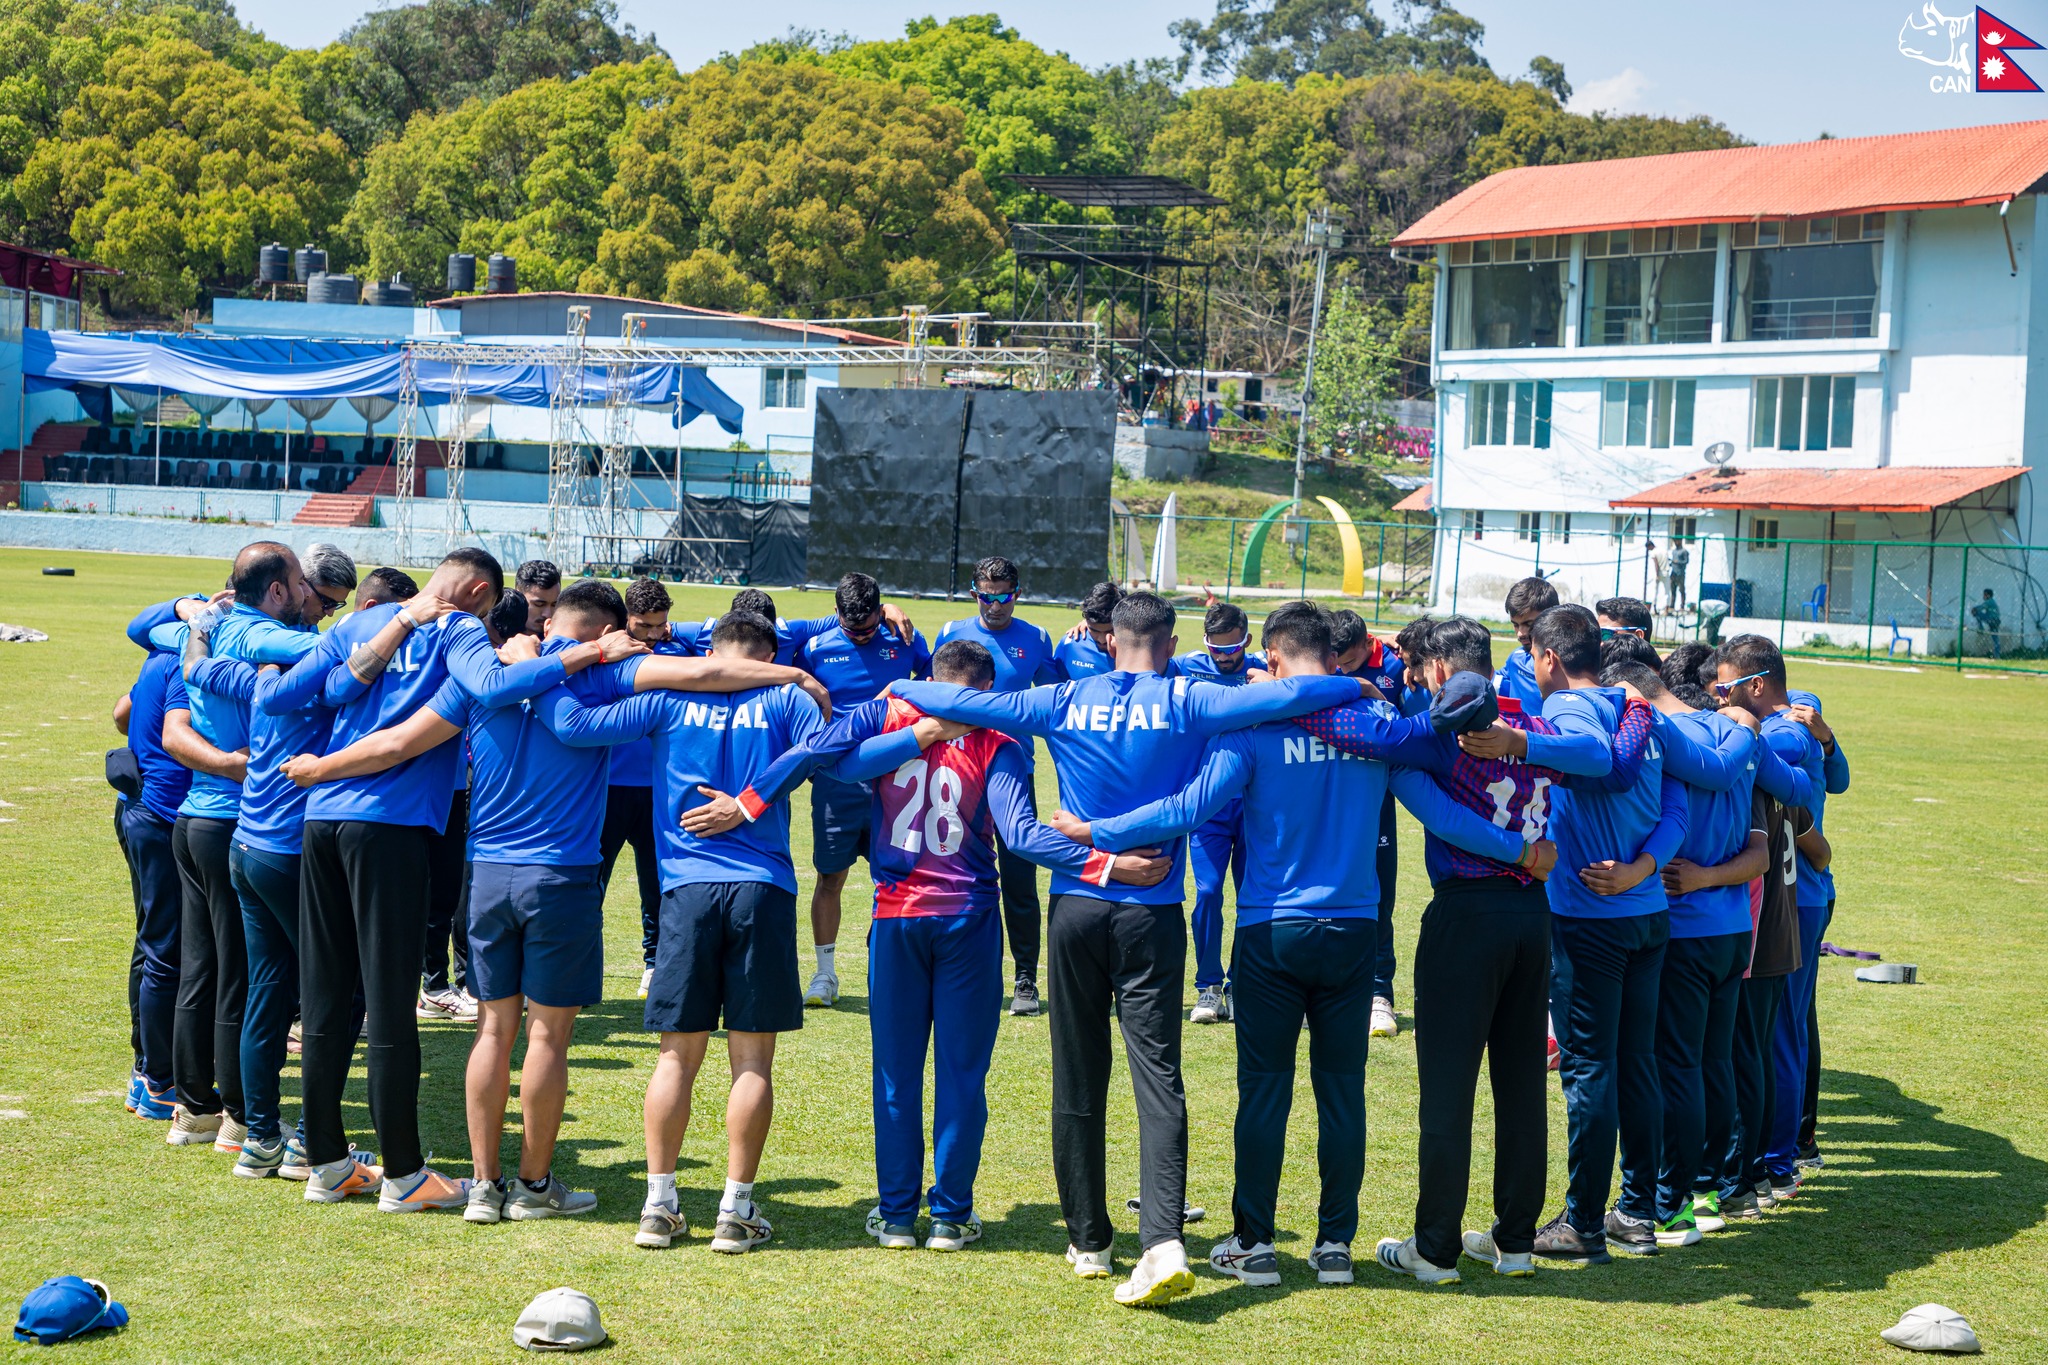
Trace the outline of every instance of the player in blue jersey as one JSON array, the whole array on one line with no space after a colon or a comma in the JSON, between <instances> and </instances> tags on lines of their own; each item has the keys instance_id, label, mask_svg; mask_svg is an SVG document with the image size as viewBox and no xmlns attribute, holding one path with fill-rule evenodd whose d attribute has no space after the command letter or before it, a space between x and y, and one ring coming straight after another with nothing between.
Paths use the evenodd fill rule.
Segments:
<instances>
[{"instance_id":1,"label":"player in blue jersey","mask_svg":"<svg viewBox=\"0 0 2048 1365\"><path fill-rule=\"evenodd\" d=\"M893 681L929 676L932 654L921 633L913 630L904 638L885 624L879 584L868 574L855 572L844 575L836 589L837 625L807 642L796 662L825 686L836 714L874 698ZM829 1007L837 1002L836 943L842 912L842 893L851 866L867 849L870 838L870 796L865 787L820 770L812 779L811 805L814 867L818 874L809 909L817 967L805 991L806 1006Z\"/></svg>"},{"instance_id":2,"label":"player in blue jersey","mask_svg":"<svg viewBox=\"0 0 2048 1365\"><path fill-rule=\"evenodd\" d=\"M608 888L619 853L630 843L632 847L642 926L642 969L637 995L646 999L658 941L660 877L653 811L653 748L651 739L613 747L610 763L610 782L600 840L603 880ZM624 594L628 632L657 655L686 658L697 653L693 644L679 638L670 623L671 598L659 580L645 576L629 584Z\"/></svg>"},{"instance_id":3,"label":"player in blue jersey","mask_svg":"<svg viewBox=\"0 0 2048 1365\"><path fill-rule=\"evenodd\" d=\"M562 576L559 567L551 561L537 559L521 563L515 571L512 589L524 599L527 609L522 633L545 638L549 621L562 593Z\"/></svg>"},{"instance_id":4,"label":"player in blue jersey","mask_svg":"<svg viewBox=\"0 0 2048 1365\"><path fill-rule=\"evenodd\" d=\"M780 619L773 597L761 588L744 588L735 593L730 604L730 611L756 613L766 618L776 632L777 648L774 663L787 666L797 665L799 655L812 638L833 628L838 622L837 615L791 620ZM705 655L711 651L713 633L722 617L713 616L698 624L675 628L674 638L690 647L692 654ZM883 619L898 638L908 638L913 629L906 614L895 604L884 604Z\"/></svg>"},{"instance_id":5,"label":"player in blue jersey","mask_svg":"<svg viewBox=\"0 0 2048 1365\"><path fill-rule=\"evenodd\" d=\"M1545 883L1552 913L1553 1003L1567 1107L1569 1183L1564 1211L1537 1232L1536 1255L1592 1263L1606 1263L1609 1243L1630 1254L1655 1255L1659 1245L1654 1218L1663 1103L1654 1050L1658 987L1669 930L1668 899L1656 874L1676 853L1685 831L1686 803L1683 784L1666 776L1661 749L1652 745L1633 784L1618 793L1565 787L1555 791L1552 825L1563 872ZM1567 605L1544 611L1531 628L1533 673L1545 696L1543 714L1560 733L1543 736L1502 727L1460 738L1461 746L1478 757L1519 757L1564 773L1599 777L1613 769L1613 738L1627 698L1597 683L1601 643L1596 618L1583 606ZM1607 1209L1619 1137L1624 1175L1618 1201Z\"/></svg>"},{"instance_id":6,"label":"player in blue jersey","mask_svg":"<svg viewBox=\"0 0 2048 1365\"><path fill-rule=\"evenodd\" d=\"M1509 655L1494 678L1494 686L1500 696L1514 699L1528 712L1541 715L1544 699L1533 673L1531 634L1534 622L1546 611L1557 606L1560 600L1555 587L1540 577L1530 577L1519 581L1511 588L1503 605L1516 636L1519 647Z\"/></svg>"},{"instance_id":7,"label":"player in blue jersey","mask_svg":"<svg viewBox=\"0 0 2048 1365\"><path fill-rule=\"evenodd\" d=\"M1062 680L1064 676L1049 635L1042 627L1015 618L1020 578L1016 564L1003 556L992 556L979 562L974 571L974 590L978 610L974 617L945 624L934 641L935 649L954 639L971 639L989 651L995 666L994 691L1008 693ZM1035 1015L1041 1007L1037 979L1041 947L1041 919L1037 868L1031 861L1002 849L998 838L1004 921L1014 967L1010 1012L1017 1015Z\"/></svg>"},{"instance_id":8,"label":"player in blue jersey","mask_svg":"<svg viewBox=\"0 0 2048 1365\"><path fill-rule=\"evenodd\" d=\"M1106 650L1106 644L1111 628L1111 616L1124 591L1118 584L1106 581L1097 583L1082 601L1082 620L1065 635L1055 647L1054 658L1065 678L1075 680L1110 672L1114 666Z\"/></svg>"},{"instance_id":9,"label":"player in blue jersey","mask_svg":"<svg viewBox=\"0 0 2048 1365\"><path fill-rule=\"evenodd\" d=\"M725 1027L733 1081L727 1108L727 1178L711 1243L712 1251L740 1254L770 1239L773 1227L752 1196L773 1110L772 1070L777 1034L804 1026L795 932L795 884L785 804L744 812L736 798L790 748L809 742L824 725L819 705L796 686L784 684L701 698L648 691L609 706L585 707L565 688L550 692L537 710L557 738L574 745L612 745L650 736L655 741L657 821L663 884L662 926L643 1026L660 1034L660 1050L643 1109L650 1184L636 1244L662 1248L687 1228L675 1188L675 1165L690 1114L691 1092L714 1029ZM771 661L777 649L774 627L756 612L732 612L713 631L711 660Z\"/></svg>"},{"instance_id":10,"label":"player in blue jersey","mask_svg":"<svg viewBox=\"0 0 2048 1365\"><path fill-rule=\"evenodd\" d=\"M1353 701L1346 709L1363 743L1354 755L1330 747L1293 724L1279 721L1212 737L1195 780L1180 791L1126 813L1083 824L1055 819L1069 835L1111 851L1179 838L1231 803L1241 801L1245 838L1253 853L1239 902L1235 963L1239 1098L1235 1135L1234 1232L1211 1251L1212 1266L1250 1286L1280 1283L1274 1240L1277 1199L1300 1033L1306 1023L1319 1126L1318 1163L1322 1184L1317 1233L1308 1259L1322 1283L1350 1283L1365 1146L1364 1078L1376 942L1376 849L1353 837L1357 810L1377 810L1389 784L1428 827L1479 853L1519 865L1535 856L1522 837L1454 804L1420 773L1384 764L1425 757L1436 745L1427 720L1402 720L1386 701ZM1275 678L1327 677L1334 660L1329 613L1310 602L1282 605L1266 619L1262 639Z\"/></svg>"},{"instance_id":11,"label":"player in blue jersey","mask_svg":"<svg viewBox=\"0 0 2048 1365\"><path fill-rule=\"evenodd\" d=\"M1196 961L1197 1000L1188 1021L1200 1024L1227 1022L1232 1018L1226 967L1222 950L1224 882L1228 876L1236 889L1242 887L1246 855L1241 830L1241 808L1236 802L1227 802L1189 838L1188 858L1197 889L1188 927ZM1176 656L1173 668L1193 680L1238 687L1251 680L1252 670L1267 668L1266 656L1250 650L1246 612L1230 602L1215 601L1205 611L1203 648Z\"/></svg>"},{"instance_id":12,"label":"player in blue jersey","mask_svg":"<svg viewBox=\"0 0 2048 1365\"><path fill-rule=\"evenodd\" d=\"M1339 673L1369 680L1402 715L1428 710L1430 694L1426 686L1409 686L1407 656L1399 646L1402 637L1414 643L1425 637L1430 626L1427 618L1409 624L1393 646L1371 634L1357 612L1346 609L1336 612ZM1398 1035L1394 985L1398 965L1393 923L1399 864L1399 845L1392 791L1387 792L1377 816L1377 882L1382 900L1374 923L1377 934L1370 1033L1378 1038Z\"/></svg>"},{"instance_id":13,"label":"player in blue jersey","mask_svg":"<svg viewBox=\"0 0 2048 1365\"><path fill-rule=\"evenodd\" d=\"M1085 1278L1112 1274L1105 1163L1110 1011L1116 1005L1136 1097L1140 1132L1140 1227L1144 1254L1116 1297L1132 1306L1163 1302L1193 1287L1182 1238L1188 1133L1179 1054L1187 938L1181 906L1185 855L1177 844L1173 869L1156 888L1099 887L1061 873L1052 875L1051 950L1054 1163L1073 1267ZM1115 610L1110 646L1117 670L1079 682L1008 692L978 692L938 683L897 683L891 690L928 714L1046 741L1056 764L1063 808L1084 821L1119 814L1181 789L1200 767L1202 742L1212 735L1322 708L1365 695L1355 679L1308 678L1228 689L1167 676L1176 643L1174 609L1155 593L1129 593Z\"/></svg>"}]
</instances>

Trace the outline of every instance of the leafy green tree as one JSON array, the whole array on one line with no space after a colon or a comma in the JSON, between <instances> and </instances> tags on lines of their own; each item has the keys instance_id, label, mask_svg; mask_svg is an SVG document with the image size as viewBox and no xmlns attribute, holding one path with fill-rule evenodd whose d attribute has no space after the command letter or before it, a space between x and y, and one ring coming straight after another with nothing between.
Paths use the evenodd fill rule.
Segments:
<instances>
[{"instance_id":1,"label":"leafy green tree","mask_svg":"<svg viewBox=\"0 0 2048 1365\"><path fill-rule=\"evenodd\" d=\"M1152 141L1166 122L1183 104L1177 88L1179 64L1164 58L1148 58L1142 62L1131 60L1098 68L1095 72L1098 107L1097 121L1108 144L1128 150L1125 161L1113 169L1127 173L1141 171L1149 156Z\"/></svg>"},{"instance_id":2,"label":"leafy green tree","mask_svg":"<svg viewBox=\"0 0 2048 1365\"><path fill-rule=\"evenodd\" d=\"M1391 424L1391 404L1399 395L1399 347L1388 333L1384 310L1371 306L1354 288L1339 286L1328 293L1317 341L1315 372L1309 407L1314 442L1360 453L1382 452Z\"/></svg>"},{"instance_id":3,"label":"leafy green tree","mask_svg":"<svg viewBox=\"0 0 2048 1365\"><path fill-rule=\"evenodd\" d=\"M1202 73L1292 84L1311 74L1350 78L1399 71L1485 70L1487 64L1478 52L1484 26L1442 0L1394 0L1399 21L1391 24L1378 13L1372 0L1218 0L1215 16L1206 24L1196 19L1177 21L1169 29L1182 46L1184 66L1199 61Z\"/></svg>"}]
</instances>

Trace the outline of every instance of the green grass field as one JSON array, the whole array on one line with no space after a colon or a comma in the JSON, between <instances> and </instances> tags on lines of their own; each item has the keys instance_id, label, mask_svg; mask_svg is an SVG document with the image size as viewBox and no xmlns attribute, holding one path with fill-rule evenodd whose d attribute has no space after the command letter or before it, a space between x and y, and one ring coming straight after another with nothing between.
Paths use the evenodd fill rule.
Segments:
<instances>
[{"instance_id":1,"label":"green grass field","mask_svg":"<svg viewBox=\"0 0 2048 1365\"><path fill-rule=\"evenodd\" d=\"M962 1256L879 1252L860 1231L873 1195L861 871L849 883L841 965L847 999L783 1042L777 1115L758 1187L777 1240L745 1258L713 1257L704 1242L723 1177L722 1046L713 1042L679 1176L696 1236L664 1254L630 1246L643 1189L639 1099L655 1048L638 1026L636 913L627 876L609 902L607 1001L581 1021L558 1171L602 1200L584 1220L471 1227L454 1215L394 1219L367 1205L307 1206L294 1183L236 1181L210 1149L174 1149L120 1107L129 1065L124 987L133 915L99 757L115 740L107 715L140 662L121 629L141 604L223 581L218 562L0 550L0 620L48 630L49 644L0 645L0 1293L10 1303L47 1275L71 1271L108 1280L134 1316L125 1333L66 1347L66 1358L161 1361L506 1359L515 1314L539 1290L570 1284L597 1298L619 1359L1268 1360L1881 1360L1894 1354L1875 1334L1916 1303L1940 1301L1969 1317L1994 1356L2047 1360L2048 1010L2041 1002L2048 915L2039 774L2024 737L2048 722L2048 690L2027 679L1795 664L1794 682L1820 692L1853 760L1855 788L1831 807L1841 898L1831 939L1920 965L1920 987L1857 986L1840 959L1822 966L1824 1170L1789 1210L1659 1258L1503 1281L1469 1271L1463 1287L1428 1290L1362 1265L1356 1287L1320 1290L1300 1262L1314 1228L1313 1106L1302 1077L1280 1214L1285 1285L1260 1292L1202 1271L1198 1292L1163 1312L1128 1311L1066 1269L1049 1157L1046 1021L1004 1020L978 1198L989 1236ZM1415 1189L1415 1054L1406 1036L1375 1045L1368 1074L1370 1137L1359 1252L1410 1227ZM1189 1238L1195 1258L1228 1229L1235 1060L1229 1029L1187 1028L1192 1198L1212 1212ZM425 1026L425 1140L446 1169L467 1173L460 1093L466 1031ZM1406 819L1398 927L1404 979L1425 894L1417 828ZM1135 1137L1127 1085L1113 1087L1112 1188L1135 1192ZM1469 1226L1486 1226L1489 1154L1484 1096ZM1550 1212L1561 1200L1563 1112L1553 1090ZM352 1136L372 1144L359 1067L347 1095ZM681 591L678 616L708 615L726 594ZM785 614L823 614L828 598L787 593ZM959 609L908 603L928 631ZM807 863L809 821L799 796L797 864ZM72 580L37 575L50 562L76 566ZM1137 1251L1124 1217L1119 1272Z\"/></svg>"}]
</instances>

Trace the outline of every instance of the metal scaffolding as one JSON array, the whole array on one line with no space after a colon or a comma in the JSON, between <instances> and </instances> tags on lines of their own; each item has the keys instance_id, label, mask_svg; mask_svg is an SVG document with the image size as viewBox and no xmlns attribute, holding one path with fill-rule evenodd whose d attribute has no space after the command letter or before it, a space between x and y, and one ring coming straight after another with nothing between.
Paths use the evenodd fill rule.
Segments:
<instances>
[{"instance_id":1,"label":"metal scaffolding","mask_svg":"<svg viewBox=\"0 0 2048 1365\"><path fill-rule=\"evenodd\" d=\"M459 359L451 367L450 407L453 416L443 443L445 483L447 550L451 552L464 542L466 526L464 494L468 414L468 363Z\"/></svg>"},{"instance_id":2,"label":"metal scaffolding","mask_svg":"<svg viewBox=\"0 0 2048 1365\"><path fill-rule=\"evenodd\" d=\"M552 361L557 367L550 403L551 428L549 460L548 552L550 560L558 564L565 560L575 529L570 521L583 501L583 454L576 433L584 369L589 307L579 305L568 308L568 332L565 346L553 349Z\"/></svg>"},{"instance_id":3,"label":"metal scaffolding","mask_svg":"<svg viewBox=\"0 0 2048 1365\"><path fill-rule=\"evenodd\" d=\"M409 347L401 352L399 401L401 416L400 427L396 442L396 480L395 497L397 558L400 563L411 563L412 502L417 456L417 425L419 406L419 393L417 381L417 357Z\"/></svg>"}]
</instances>

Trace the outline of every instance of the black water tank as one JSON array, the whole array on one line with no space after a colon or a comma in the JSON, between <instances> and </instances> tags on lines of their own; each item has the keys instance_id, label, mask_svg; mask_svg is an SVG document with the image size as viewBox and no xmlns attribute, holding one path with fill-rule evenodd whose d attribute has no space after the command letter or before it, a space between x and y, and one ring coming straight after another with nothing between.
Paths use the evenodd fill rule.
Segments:
<instances>
[{"instance_id":1,"label":"black water tank","mask_svg":"<svg viewBox=\"0 0 2048 1365\"><path fill-rule=\"evenodd\" d=\"M476 257L469 253L454 253L447 256L446 271L446 288L451 293L465 293L474 292L476 285Z\"/></svg>"},{"instance_id":2,"label":"black water tank","mask_svg":"<svg viewBox=\"0 0 2048 1365\"><path fill-rule=\"evenodd\" d=\"M414 289L395 276L391 281L373 281L366 285L362 292L362 303L371 306L411 307L414 300Z\"/></svg>"},{"instance_id":3,"label":"black water tank","mask_svg":"<svg viewBox=\"0 0 2048 1365\"><path fill-rule=\"evenodd\" d=\"M307 299L308 303L333 304L355 304L358 300L358 283L355 277L349 274L329 274L323 271L312 275L307 282Z\"/></svg>"},{"instance_id":4,"label":"black water tank","mask_svg":"<svg viewBox=\"0 0 2048 1365\"><path fill-rule=\"evenodd\" d=\"M283 283L291 279L291 252L280 244L274 242L259 249L259 283Z\"/></svg>"},{"instance_id":5,"label":"black water tank","mask_svg":"<svg viewBox=\"0 0 2048 1365\"><path fill-rule=\"evenodd\" d=\"M516 260L501 253L495 253L488 259L486 291L490 293L517 293Z\"/></svg>"},{"instance_id":6,"label":"black water tank","mask_svg":"<svg viewBox=\"0 0 2048 1365\"><path fill-rule=\"evenodd\" d=\"M327 271L327 254L308 243L293 254L293 278L297 283L310 285L313 276Z\"/></svg>"}]
</instances>

